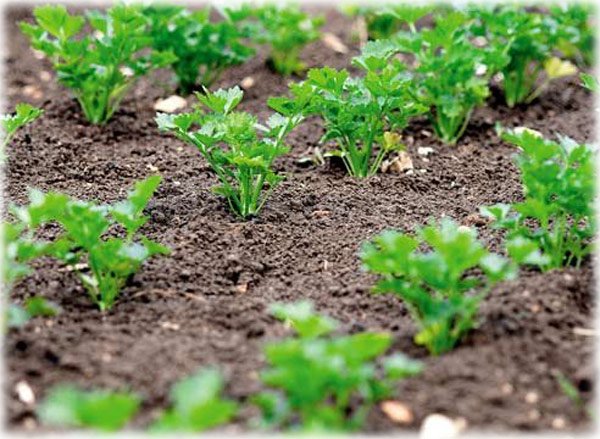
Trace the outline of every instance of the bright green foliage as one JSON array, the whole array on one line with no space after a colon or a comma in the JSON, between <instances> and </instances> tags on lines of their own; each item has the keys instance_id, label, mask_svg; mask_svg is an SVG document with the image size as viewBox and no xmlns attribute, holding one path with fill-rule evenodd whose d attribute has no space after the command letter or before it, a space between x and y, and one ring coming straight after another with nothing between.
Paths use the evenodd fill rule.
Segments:
<instances>
[{"instance_id":1,"label":"bright green foliage","mask_svg":"<svg viewBox=\"0 0 600 439\"><path fill-rule=\"evenodd\" d=\"M137 413L141 400L136 396L126 392L115 392L100 390L85 391L69 385L64 385L53 388L37 410L38 416L42 423L49 426L89 428L104 431L115 431L120 429Z\"/></svg>"},{"instance_id":2,"label":"bright green foliage","mask_svg":"<svg viewBox=\"0 0 600 439\"><path fill-rule=\"evenodd\" d=\"M3 150L10 141L18 129L32 122L43 114L43 110L34 107L25 103L16 104L15 110L15 114L11 115L0 115L0 127L2 131L1 136L1 150Z\"/></svg>"},{"instance_id":3,"label":"bright green foliage","mask_svg":"<svg viewBox=\"0 0 600 439\"><path fill-rule=\"evenodd\" d=\"M528 12L523 7L504 5L496 7L477 7L472 9L472 15L475 19L475 23L472 27L473 34L485 37L491 47L501 48L508 57L508 62L501 68L506 102L511 107L519 103L529 103L540 94L551 80L576 73L576 69L572 64L554 57L553 52L558 46L559 34L569 31L561 23L542 13ZM540 83L540 76L546 71L546 79Z\"/></svg>"},{"instance_id":4,"label":"bright green foliage","mask_svg":"<svg viewBox=\"0 0 600 439\"><path fill-rule=\"evenodd\" d=\"M32 230L28 229L26 223L15 221L17 222L4 222L2 225L2 237L3 241L2 258L2 283L6 290L10 290L13 284L26 275L30 274L30 269L27 264L32 260L44 254L47 250L48 244L35 239Z\"/></svg>"},{"instance_id":5,"label":"bright green foliage","mask_svg":"<svg viewBox=\"0 0 600 439\"><path fill-rule=\"evenodd\" d=\"M270 45L270 59L276 71L286 76L303 72L305 67L300 58L301 51L307 44L318 39L320 35L319 29L324 23L323 17L310 17L293 4L282 7L272 4L267 4L255 10L254 14L259 22L259 28L256 34L255 38L258 43Z\"/></svg>"},{"instance_id":6,"label":"bright green foliage","mask_svg":"<svg viewBox=\"0 0 600 439\"><path fill-rule=\"evenodd\" d=\"M238 408L235 402L220 398L224 385L222 375L215 369L199 370L195 375L184 379L175 384L171 391L171 399L174 407L166 412L151 426L151 430L166 433L177 431L184 432L200 432L226 423L234 417Z\"/></svg>"},{"instance_id":7,"label":"bright green foliage","mask_svg":"<svg viewBox=\"0 0 600 439\"><path fill-rule=\"evenodd\" d=\"M143 9L143 13L149 22L149 34L152 40L152 47L159 52L173 52L177 57L170 63L176 77L179 89L184 94L188 94L201 85L209 88L214 81L218 79L223 71L229 67L243 63L255 54L254 50L242 40L249 35L235 18L236 14L229 14L225 12L220 21L210 21L211 9L207 8L196 10L192 12L183 7L171 5L151 5Z\"/></svg>"},{"instance_id":8,"label":"bright green foliage","mask_svg":"<svg viewBox=\"0 0 600 439\"><path fill-rule=\"evenodd\" d=\"M273 190L283 178L272 169L274 160L288 151L284 143L285 136L302 120L301 116L284 117L279 114L272 115L265 126L258 123L256 118L249 113L233 111L243 98L243 92L237 87L226 90L221 89L213 93L205 89L205 94L196 94L200 103L209 110L206 114L200 107L195 112L173 115L159 113L155 119L161 130L172 132L179 138L196 146L218 177L220 184L213 189L216 193L226 198L232 211L243 219L257 215ZM191 130L194 125L200 126L199 130Z\"/></svg>"},{"instance_id":9,"label":"bright green foliage","mask_svg":"<svg viewBox=\"0 0 600 439\"><path fill-rule=\"evenodd\" d=\"M160 176L153 176L137 183L126 199L113 205L98 205L91 202L77 201L61 193L30 191L30 205L13 209L18 219L27 225L29 233L44 223L53 222L58 223L64 232L51 243L45 243L45 253L62 261L71 267L81 280L94 303L102 310L110 309L128 278L138 271L144 261L156 254L168 254L169 250L139 234L138 230L149 218L142 213L160 182ZM125 232L126 238L105 237L110 227L119 225Z\"/></svg>"},{"instance_id":10,"label":"bright green foliage","mask_svg":"<svg viewBox=\"0 0 600 439\"><path fill-rule=\"evenodd\" d=\"M361 256L365 269L381 276L375 290L379 293L394 293L403 299L419 329L414 342L425 347L436 356L452 349L466 333L476 326L476 316L481 300L495 282L515 276L514 266L502 257L486 250L478 240L474 229L457 225L454 221L444 218L439 225L431 224L419 230L415 236L395 231L385 231L363 246ZM481 270L483 274L478 276L473 269ZM429 250L421 249L424 244Z\"/></svg>"},{"instance_id":11,"label":"bright green foliage","mask_svg":"<svg viewBox=\"0 0 600 439\"><path fill-rule=\"evenodd\" d=\"M392 341L391 335L384 333L361 333L348 336L333 336L331 333L337 325L336 321L315 313L309 301L286 305L278 304L272 306L272 312L278 318L285 321L297 332L297 336L268 344L265 349L265 355L270 367L260 375L263 383L274 390L256 395L253 400L262 410L261 427L300 430L356 430L362 425L373 404L391 395L394 383L400 379L420 373L422 369L421 363L398 354L382 359L378 368L377 360L389 347Z\"/></svg>"},{"instance_id":12,"label":"bright green foliage","mask_svg":"<svg viewBox=\"0 0 600 439\"><path fill-rule=\"evenodd\" d=\"M467 126L474 109L484 103L489 94L488 80L506 61L506 57L501 46L477 47L471 42L468 31L468 17L457 11L435 16L435 27L424 29L419 32L401 33L393 40L397 45L397 50L413 54L416 60L416 66L412 71L414 88L413 92L415 100L430 109L428 115L439 138L445 143L455 144L462 135Z\"/></svg>"},{"instance_id":13,"label":"bright green foliage","mask_svg":"<svg viewBox=\"0 0 600 439\"><path fill-rule=\"evenodd\" d=\"M1 283L4 291L9 292L17 281L31 272L28 262L44 254L47 248L45 243L35 240L31 231L27 229L25 224L18 222L3 222L1 232L2 236L1 263ZM27 322L31 316L29 312L18 305L10 303L7 308L7 325L10 327L17 327L21 326Z\"/></svg>"},{"instance_id":14,"label":"bright green foliage","mask_svg":"<svg viewBox=\"0 0 600 439\"><path fill-rule=\"evenodd\" d=\"M399 132L407 126L411 118L424 112L426 108L415 102L410 96L411 82L402 74L402 70L397 61L391 59L392 52L385 43L374 42L368 44L360 57L354 58L353 64L365 71L364 77L352 78L346 70L337 70L327 67L310 70L304 82L290 85L291 98L281 97L269 99L268 103L275 110L288 115L320 116L324 121L325 134L320 141L325 142L331 140L336 142L338 149L328 152L327 156L339 156L343 161L349 174L358 178L364 178L375 174L387 154L404 149Z\"/></svg>"},{"instance_id":15,"label":"bright green foliage","mask_svg":"<svg viewBox=\"0 0 600 439\"><path fill-rule=\"evenodd\" d=\"M354 16L362 16L365 21L368 36L370 40L388 39L401 30L406 26L414 32L416 32L415 24L422 18L435 11L439 12L443 7L439 5L421 5L415 6L407 4L389 4L382 6L364 6L352 7L348 12Z\"/></svg>"},{"instance_id":16,"label":"bright green foliage","mask_svg":"<svg viewBox=\"0 0 600 439\"><path fill-rule=\"evenodd\" d=\"M58 315L60 312L60 308L54 303L41 296L33 296L35 297L28 298L25 302L25 309L30 316L33 317L39 316L46 317L52 317Z\"/></svg>"},{"instance_id":17,"label":"bright green foliage","mask_svg":"<svg viewBox=\"0 0 600 439\"><path fill-rule=\"evenodd\" d=\"M114 6L104 13L94 11L88 12L86 18L69 14L63 5L35 7L34 13L36 24L20 23L21 29L31 40L32 47L45 53L53 65L58 75L59 82L71 90L79 102L87 119L94 124L102 124L110 119L119 106L121 101L136 79L151 70L171 63L175 57L172 53L152 52L143 51L150 43L146 21L137 7L122 5ZM80 35L87 22L91 31Z\"/></svg>"},{"instance_id":18,"label":"bright green foliage","mask_svg":"<svg viewBox=\"0 0 600 439\"><path fill-rule=\"evenodd\" d=\"M595 234L594 206L595 188L595 153L590 145L580 145L571 139L561 136L558 142L544 139L540 133L527 129L504 132L503 139L519 147L521 151L515 160L521 173L524 195L524 201L510 205L500 204L482 209L483 214L495 220L495 226L507 230L508 248L515 243L522 247L527 246L538 251L537 263L542 269L547 270L570 265L574 262L579 265L584 257L592 251L591 241ZM519 256L510 255L519 262Z\"/></svg>"},{"instance_id":19,"label":"bright green foliage","mask_svg":"<svg viewBox=\"0 0 600 439\"><path fill-rule=\"evenodd\" d=\"M570 2L566 4L555 4L550 6L550 12L551 16L557 23L557 47L566 58L576 61L578 65L589 66L593 66L595 57L595 31L592 25L592 21L596 16L596 9L592 2L587 3L581 2Z\"/></svg>"},{"instance_id":20,"label":"bright green foliage","mask_svg":"<svg viewBox=\"0 0 600 439\"><path fill-rule=\"evenodd\" d=\"M590 74L585 73L581 73L580 78L584 87L593 92L596 93L600 90L600 86L599 82L597 78Z\"/></svg>"},{"instance_id":21,"label":"bright green foliage","mask_svg":"<svg viewBox=\"0 0 600 439\"><path fill-rule=\"evenodd\" d=\"M30 318L39 316L46 317L53 317L60 313L60 308L52 302L40 296L35 296L25 300L25 308L13 303L8 305L7 314L7 323L8 327L20 327L29 321Z\"/></svg>"}]
</instances>

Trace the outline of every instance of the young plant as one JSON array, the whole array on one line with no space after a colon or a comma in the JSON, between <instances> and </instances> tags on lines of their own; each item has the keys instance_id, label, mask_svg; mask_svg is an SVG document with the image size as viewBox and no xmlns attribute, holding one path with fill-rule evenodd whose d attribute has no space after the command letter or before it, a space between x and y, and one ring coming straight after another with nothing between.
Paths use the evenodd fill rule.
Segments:
<instances>
[{"instance_id":1,"label":"young plant","mask_svg":"<svg viewBox=\"0 0 600 439\"><path fill-rule=\"evenodd\" d=\"M255 38L258 43L270 45L270 60L275 70L285 76L302 73L306 67L300 59L301 51L307 44L318 39L320 35L319 29L324 23L323 17L310 17L297 6L289 5L282 7L272 4L268 4L256 9L254 16L259 20L259 29L256 34Z\"/></svg>"},{"instance_id":2,"label":"young plant","mask_svg":"<svg viewBox=\"0 0 600 439\"><path fill-rule=\"evenodd\" d=\"M161 130L172 132L179 138L196 146L218 177L220 184L213 189L216 193L226 198L232 211L243 219L257 215L273 190L283 178L272 169L274 160L288 152L283 140L297 125L303 118L299 115L285 117L279 114L272 115L265 126L258 123L256 118L248 113L233 111L243 98L243 93L238 87L225 90L221 89L213 93L205 89L205 94L196 94L200 103L210 111L205 113L200 106L192 113L173 115L159 113L155 119ZM200 129L192 130L193 125L198 125Z\"/></svg>"},{"instance_id":3,"label":"young plant","mask_svg":"<svg viewBox=\"0 0 600 439\"><path fill-rule=\"evenodd\" d=\"M449 351L472 329L477 325L476 315L481 301L496 282L514 276L515 266L499 255L488 252L478 240L475 229L457 225L452 219L443 218L438 225L431 224L419 230L415 236L395 231L385 231L363 246L361 256L365 269L380 276L374 291L378 293L392 293L398 295L405 303L419 330L415 337L415 342L426 347L431 354L436 355ZM423 244L430 248L422 251ZM483 272L479 276L473 269Z\"/></svg>"},{"instance_id":4,"label":"young plant","mask_svg":"<svg viewBox=\"0 0 600 439\"><path fill-rule=\"evenodd\" d=\"M52 222L62 226L63 233L51 243L46 243L45 253L66 263L79 277L93 302L103 311L112 307L120 291L129 277L135 274L146 260L155 255L170 253L167 248L139 234L139 230L149 219L142 213L160 182L160 176L152 176L135 184L134 190L130 191L126 200L110 205L101 205L72 199L64 194L52 192L46 193L30 191L30 205L12 209L19 220L26 224L29 231L34 230L42 224ZM124 238L104 237L112 226L120 226L126 234Z\"/></svg>"},{"instance_id":5,"label":"young plant","mask_svg":"<svg viewBox=\"0 0 600 439\"><path fill-rule=\"evenodd\" d=\"M31 270L28 264L29 262L45 253L47 249L47 244L38 240L35 240L32 232L27 229L26 224L17 221L13 222L4 221L1 225L2 244L0 261L1 263L1 278L2 289L7 295L11 290L13 285L20 279L29 274ZM30 310L13 303L9 303L7 308L6 319L8 327L19 327L23 325L32 317L36 315L35 309Z\"/></svg>"},{"instance_id":6,"label":"young plant","mask_svg":"<svg viewBox=\"0 0 600 439\"><path fill-rule=\"evenodd\" d=\"M553 55L554 50L558 48L558 35L565 31L565 27L560 23L540 13L526 11L523 7L505 5L494 7L474 7L471 12L476 21L471 29L476 36L485 37L490 47L503 48L503 52L508 56L508 61L501 69L506 101L510 108L519 103L529 103L541 94L551 80L576 73L576 67L567 61L563 61ZM544 80L540 80L544 71L546 74Z\"/></svg>"},{"instance_id":7,"label":"young plant","mask_svg":"<svg viewBox=\"0 0 600 439\"><path fill-rule=\"evenodd\" d=\"M600 85L598 79L594 76L590 74L585 73L581 73L580 78L584 87L592 92L597 93L600 89Z\"/></svg>"},{"instance_id":8,"label":"young plant","mask_svg":"<svg viewBox=\"0 0 600 439\"><path fill-rule=\"evenodd\" d=\"M372 406L377 402L390 396L396 382L401 379L421 373L422 363L398 354L381 359L379 367L377 361L391 345L392 337L385 333L362 333L346 336L334 336L330 333L338 326L336 321L328 317L315 313L310 302L301 302L293 304L277 304L272 306L272 312L278 319L286 321L296 332L297 336L268 344L265 348L265 355L270 368L261 373L262 383L273 389L254 396L253 401L263 410L260 423L263 427L299 430L356 430L362 425Z\"/></svg>"},{"instance_id":9,"label":"young plant","mask_svg":"<svg viewBox=\"0 0 600 439\"><path fill-rule=\"evenodd\" d=\"M59 82L70 89L80 104L86 118L93 124L103 124L110 119L137 78L156 68L170 64L174 59L174 55L168 52L144 51L150 44L147 22L137 7L122 5L112 6L106 13L96 12L88 12L86 17L69 14L63 5L39 6L34 9L36 24L20 22L21 29L30 39L33 48L44 53L52 63L58 75ZM86 23L90 30L80 35Z\"/></svg>"},{"instance_id":10,"label":"young plant","mask_svg":"<svg viewBox=\"0 0 600 439\"><path fill-rule=\"evenodd\" d=\"M365 6L354 8L351 15L358 16L362 16L365 21L368 36L370 40L389 39L404 28L406 26L414 32L416 32L416 22L436 10L438 11L443 7L431 5L421 5L415 6L407 4L389 4L387 5L373 7Z\"/></svg>"},{"instance_id":11,"label":"young plant","mask_svg":"<svg viewBox=\"0 0 600 439\"><path fill-rule=\"evenodd\" d=\"M243 39L249 36L248 32L242 27L234 11L224 10L220 21L210 21L211 9L207 8L191 12L183 7L171 5L151 5L143 8L143 13L149 22L149 34L152 40L152 47L158 52L173 52L176 57L171 64L180 92L187 95L191 93L201 85L208 88L217 80L225 69L235 65L241 64L254 55L255 51L247 45Z\"/></svg>"},{"instance_id":12,"label":"young plant","mask_svg":"<svg viewBox=\"0 0 600 439\"><path fill-rule=\"evenodd\" d=\"M176 432L201 432L226 423L234 417L238 409L238 405L233 401L222 399L220 395L224 385L222 375L215 369L200 370L194 375L184 379L175 384L171 391L172 409L164 412L154 424L150 427L152 431L167 433Z\"/></svg>"},{"instance_id":13,"label":"young plant","mask_svg":"<svg viewBox=\"0 0 600 439\"><path fill-rule=\"evenodd\" d=\"M125 426L138 410L140 405L140 398L127 392L117 392L98 390L84 391L70 385L61 385L52 389L38 408L37 413L40 420L44 425L59 427L89 428L109 432L118 430Z\"/></svg>"},{"instance_id":14,"label":"young plant","mask_svg":"<svg viewBox=\"0 0 600 439\"><path fill-rule=\"evenodd\" d=\"M507 230L509 246L515 242L526 243L540 252L543 258L539 264L544 271L573 264L580 265L582 261L592 250L592 241L595 235L595 219L594 208L596 175L594 166L596 155L591 146L578 144L568 137L559 137L559 142L544 139L540 133L526 128L503 132L502 139L519 147L520 151L516 158L516 163L521 172L521 177L524 195L524 201L512 204L499 204L481 209L482 213L495 221L495 227Z\"/></svg>"},{"instance_id":15,"label":"young plant","mask_svg":"<svg viewBox=\"0 0 600 439\"><path fill-rule=\"evenodd\" d=\"M4 151L5 148L14 136L17 130L35 120L43 114L43 110L34 107L25 103L16 104L15 110L15 114L12 115L8 114L0 116L1 139L0 144L0 151Z\"/></svg>"},{"instance_id":16,"label":"young plant","mask_svg":"<svg viewBox=\"0 0 600 439\"><path fill-rule=\"evenodd\" d=\"M375 44L367 46L360 57L354 58L353 64L365 71L364 77L354 78L345 70L337 70L327 67L310 70L304 82L290 85L291 98L281 97L269 99L268 103L274 110L287 115L320 116L325 122L325 134L320 142L336 141L338 149L329 152L326 156L337 156L342 159L349 174L357 178L366 178L376 173L386 155L404 149L399 132L405 128L411 118L424 112L426 108L415 102L410 96L411 83L402 73L396 61L391 59L391 52Z\"/></svg>"},{"instance_id":17,"label":"young plant","mask_svg":"<svg viewBox=\"0 0 600 439\"><path fill-rule=\"evenodd\" d=\"M429 109L428 115L436 134L445 144L455 144L467 127L473 110L484 103L489 94L489 78L507 61L502 47L494 46L485 48L476 46L471 42L467 31L468 17L459 11L449 13L435 16L435 26L416 32L398 34L393 40L397 47L397 51L411 53L415 58L415 66L412 70L413 86L412 92L416 100Z\"/></svg>"},{"instance_id":18,"label":"young plant","mask_svg":"<svg viewBox=\"0 0 600 439\"><path fill-rule=\"evenodd\" d=\"M585 3L570 2L561 4L554 4L550 6L550 15L557 23L557 47L562 54L568 59L573 60L580 66L594 66L595 52L595 29L592 25L592 22L596 16L596 7L591 3L587 4Z\"/></svg>"}]
</instances>

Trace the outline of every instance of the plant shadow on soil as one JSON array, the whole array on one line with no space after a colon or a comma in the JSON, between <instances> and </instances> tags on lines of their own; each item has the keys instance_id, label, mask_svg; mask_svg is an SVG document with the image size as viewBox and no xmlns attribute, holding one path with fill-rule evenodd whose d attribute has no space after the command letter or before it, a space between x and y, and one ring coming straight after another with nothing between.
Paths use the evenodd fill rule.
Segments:
<instances>
[{"instance_id":1,"label":"plant shadow on soil","mask_svg":"<svg viewBox=\"0 0 600 439\"><path fill-rule=\"evenodd\" d=\"M7 105L25 101L44 107L44 116L18 134L9 149L5 177L6 202L26 202L28 187L64 191L74 196L110 202L123 197L133 182L157 171L164 180L149 208L150 219L143 232L173 249L172 256L149 261L123 292L113 310L103 315L91 305L78 281L60 265L47 260L36 262L35 272L14 288L11 299L18 302L37 294L59 303L64 312L53 319L36 318L20 329L9 331L5 338L7 381L6 391L9 428L36 428L32 408L19 401L13 389L18 380L28 381L39 400L52 385L68 381L88 387L129 388L144 398L143 408L132 427L143 428L166 403L171 383L204 365L218 364L228 377L227 395L241 401L262 388L257 373L265 365L260 351L265 342L288 334L282 324L270 317L267 308L271 302L311 299L318 309L341 321L343 333L371 330L391 331L395 339L393 349L426 361L425 372L398 385L398 398L414 411L413 429L431 412L464 417L473 428L547 430L561 417L567 429L589 429L591 421L561 392L554 375L558 370L573 380L587 402L593 398L593 340L573 331L593 325L592 260L579 269L565 269L546 274L525 271L518 280L497 285L481 306L481 325L451 353L433 358L412 342L415 329L401 301L391 296L376 296L369 293L375 279L361 270L357 254L362 242L386 228L412 229L434 217L451 216L463 224L477 227L483 241L497 251L501 239L477 214L479 205L516 201L522 195L518 175L510 157L515 151L498 139L493 128L496 120L509 127L525 125L550 136L560 132L581 142L593 140L593 99L574 78L557 81L532 106L507 109L496 89L486 108L478 110L457 147L446 147L435 140L426 122L414 123L404 134L416 170L412 175L380 174L366 181L356 181L334 166L300 166L298 160L323 134L317 120L307 121L288 138L293 152L276 165L288 175L257 220L239 223L210 189L216 180L195 149L157 130L154 120L153 102L170 94L167 71L140 81L115 116L105 127L91 127L84 121L75 102L57 82L47 61L37 59L14 23L31 15L28 9L10 9L5 16L8 49L5 56ZM252 75L256 85L247 91L241 109L256 113L262 121L270 114L265 99L285 93L290 79L277 76L266 67L264 53L248 63L228 71L215 87L229 87ZM310 46L303 57L309 66L346 67L359 48L351 39L349 18L329 9L325 30L337 34L351 49L349 54L337 54L319 41ZM399 429L376 408L367 422L367 432ZM253 409L246 409L228 431L245 430ZM435 152L426 158L417 154L417 147L432 147Z\"/></svg>"}]
</instances>

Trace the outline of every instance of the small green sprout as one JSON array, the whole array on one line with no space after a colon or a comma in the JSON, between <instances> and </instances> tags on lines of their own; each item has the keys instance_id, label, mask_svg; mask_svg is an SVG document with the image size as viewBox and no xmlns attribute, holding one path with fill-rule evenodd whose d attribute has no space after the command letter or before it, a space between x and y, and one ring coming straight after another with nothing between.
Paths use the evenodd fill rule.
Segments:
<instances>
[{"instance_id":1,"label":"small green sprout","mask_svg":"<svg viewBox=\"0 0 600 439\"><path fill-rule=\"evenodd\" d=\"M51 390L37 410L38 417L42 423L49 426L64 427L89 428L109 432L118 430L125 426L138 410L140 405L140 399L136 396L127 392L116 392L100 390L84 391L70 385L60 385Z\"/></svg>"},{"instance_id":2,"label":"small green sprout","mask_svg":"<svg viewBox=\"0 0 600 439\"><path fill-rule=\"evenodd\" d=\"M1 282L4 292L10 292L14 284L20 279L30 274L31 270L28 263L45 253L47 249L47 244L36 240L33 235L33 231L29 230L24 223L17 221L6 221L1 224L2 249L1 250ZM16 304L10 303L7 308L6 323L9 327L19 327L23 325L28 321L32 314L27 310Z\"/></svg>"},{"instance_id":3,"label":"small green sprout","mask_svg":"<svg viewBox=\"0 0 600 439\"><path fill-rule=\"evenodd\" d=\"M536 248L541 255L538 264L544 271L570 265L574 262L578 267L584 258L592 251L592 241L595 235L595 217L594 210L595 188L595 151L591 146L577 143L568 137L559 137L559 142L545 139L539 132L525 128L502 132L502 139L519 147L520 151L515 160L520 170L525 199L521 202L512 204L500 204L482 208L482 214L494 220L495 227L508 230L509 247L511 242Z\"/></svg>"},{"instance_id":4,"label":"small green sprout","mask_svg":"<svg viewBox=\"0 0 600 439\"><path fill-rule=\"evenodd\" d=\"M210 87L227 68L244 62L254 55L255 51L247 45L243 39L249 36L236 17L235 11L223 10L220 21L212 21L210 17L212 10L208 8L192 11L180 6L166 5L151 5L143 8L143 14L149 22L149 34L152 40L152 47L159 52L173 52L176 57L171 64L180 92L187 95L201 86Z\"/></svg>"},{"instance_id":5,"label":"small green sprout","mask_svg":"<svg viewBox=\"0 0 600 439\"><path fill-rule=\"evenodd\" d=\"M597 93L600 89L600 85L598 79L594 76L590 74L586 73L581 73L580 76L581 82L582 80L582 85L587 89L595 93Z\"/></svg>"},{"instance_id":6,"label":"small green sprout","mask_svg":"<svg viewBox=\"0 0 600 439\"><path fill-rule=\"evenodd\" d=\"M29 297L25 302L25 309L29 316L34 317L40 316L45 317L54 317L60 313L60 307L51 301L43 297L39 296Z\"/></svg>"},{"instance_id":7,"label":"small green sprout","mask_svg":"<svg viewBox=\"0 0 600 439\"><path fill-rule=\"evenodd\" d=\"M397 61L392 59L392 51L371 42L359 57L353 58L353 64L364 71L365 77L352 78L346 70L337 70L327 67L310 70L304 82L290 85L291 98L283 97L271 98L268 102L273 109L289 116L320 116L325 122L325 134L320 142L334 140L338 149L329 152L324 156L336 156L341 158L351 176L358 178L364 178L374 175L379 169L384 158L393 152L405 149L400 133L408 124L411 118L423 113L426 108L414 101L411 96L411 81L403 75Z\"/></svg>"},{"instance_id":8,"label":"small green sprout","mask_svg":"<svg viewBox=\"0 0 600 439\"><path fill-rule=\"evenodd\" d=\"M112 307L120 291L129 277L136 273L145 261L154 255L170 253L167 248L139 234L139 229L149 220L142 212L162 179L158 176L153 176L136 183L134 189L129 192L127 199L112 205L101 205L72 199L64 194L53 192L44 193L34 190L30 192L30 205L12 208L14 214L26 227L29 235L42 224L51 222L59 224L64 231L51 243L36 243L34 247L43 245L45 254L52 256L66 263L79 277L93 302L103 311ZM125 233L125 238L103 237L112 226L120 226Z\"/></svg>"},{"instance_id":9,"label":"small green sprout","mask_svg":"<svg viewBox=\"0 0 600 439\"><path fill-rule=\"evenodd\" d=\"M15 114L11 115L0 115L0 127L2 131L1 143L1 147L0 151L4 151L5 148L15 135L16 131L35 120L43 114L43 110L34 107L25 103L16 104L15 110Z\"/></svg>"},{"instance_id":10,"label":"small green sprout","mask_svg":"<svg viewBox=\"0 0 600 439\"><path fill-rule=\"evenodd\" d=\"M561 4L552 4L549 9L551 18L556 21L557 41L557 49L568 59L573 60L580 66L593 66L595 57L595 29L592 24L597 15L597 7L591 3L579 2L565 2Z\"/></svg>"},{"instance_id":11,"label":"small green sprout","mask_svg":"<svg viewBox=\"0 0 600 439\"><path fill-rule=\"evenodd\" d=\"M490 7L486 6L471 8L471 16L476 20L471 29L475 35L486 39L490 47L502 48L509 60L501 68L506 101L510 108L519 103L529 103L541 94L550 81L565 76L571 75L577 72L577 68L569 62L558 58L553 55L554 50L558 48L558 35L565 30L561 23L544 14L527 11L522 6L503 5ZM547 73L544 80L540 81L543 72Z\"/></svg>"},{"instance_id":12,"label":"small green sprout","mask_svg":"<svg viewBox=\"0 0 600 439\"><path fill-rule=\"evenodd\" d=\"M200 103L210 111L206 113L199 107L192 113L173 115L159 113L155 119L161 131L170 131L179 138L196 146L218 177L221 184L213 189L216 193L226 198L232 211L243 219L256 216L262 208L271 193L284 178L272 169L274 160L288 152L288 148L284 143L284 138L303 120L301 115L285 117L280 114L273 114L265 125L259 124L256 118L249 113L234 111L243 98L243 92L237 87L226 90L221 89L213 93L205 89L205 94L196 94ZM191 130L194 125L200 126L199 130Z\"/></svg>"},{"instance_id":13,"label":"small green sprout","mask_svg":"<svg viewBox=\"0 0 600 439\"><path fill-rule=\"evenodd\" d=\"M319 29L324 23L323 17L310 17L295 5L289 5L282 7L272 4L267 4L255 10L254 15L258 18L259 26L255 38L258 43L270 45L270 60L275 70L285 76L302 73L306 67L300 59L301 51L307 44L318 39L321 35Z\"/></svg>"},{"instance_id":14,"label":"small green sprout","mask_svg":"<svg viewBox=\"0 0 600 439\"><path fill-rule=\"evenodd\" d=\"M226 423L234 417L238 409L238 405L233 401L222 399L220 395L224 385L222 375L215 369L200 370L194 375L184 379L175 384L171 391L171 397L173 408L163 413L155 423L150 427L151 431L167 433L176 431L185 432L201 432Z\"/></svg>"},{"instance_id":15,"label":"small green sprout","mask_svg":"<svg viewBox=\"0 0 600 439\"><path fill-rule=\"evenodd\" d=\"M399 34L391 40L395 45L395 51L413 54L416 62L410 73L413 79L411 92L415 100L429 109L428 115L436 134L443 142L451 145L456 143L467 127L474 109L483 104L489 95L489 80L507 60L504 48L500 46L479 47L473 44L468 34L469 18L464 13L457 11L434 15L434 27Z\"/></svg>"},{"instance_id":16,"label":"small green sprout","mask_svg":"<svg viewBox=\"0 0 600 439\"><path fill-rule=\"evenodd\" d=\"M486 250L478 240L474 229L458 225L451 219L443 218L438 225L431 224L419 230L415 236L393 231L385 231L363 246L361 256L365 269L379 275L380 279L375 288L376 293L393 293L403 299L419 329L415 337L415 342L426 347L432 355L437 355L449 351L472 329L477 325L476 315L481 301L496 282L516 276L515 266L503 257ZM419 250L424 245L428 246L429 250ZM481 271L483 275L477 275L473 269Z\"/></svg>"},{"instance_id":17,"label":"small green sprout","mask_svg":"<svg viewBox=\"0 0 600 439\"><path fill-rule=\"evenodd\" d=\"M265 348L265 355L270 367L261 374L262 383L273 389L256 395L252 400L262 410L261 427L311 431L341 431L356 430L362 426L370 410L375 403L390 396L397 381L420 373L423 367L421 363L398 354L383 358L378 367L377 360L391 346L392 337L385 333L361 333L348 336L334 336L330 333L339 325L331 318L315 313L310 302L300 302L293 304L274 304L271 309L273 314L290 325L298 333L296 337L268 344Z\"/></svg>"},{"instance_id":18,"label":"small green sprout","mask_svg":"<svg viewBox=\"0 0 600 439\"><path fill-rule=\"evenodd\" d=\"M151 70L170 64L175 56L169 52L148 52L144 51L150 44L147 24L138 7L120 4L110 8L105 14L97 11L88 12L86 17L71 15L63 5L38 6L34 10L35 24L20 22L21 29L29 38L33 48L44 53L52 63L57 73L59 82L72 91L75 97L79 102L87 120L95 124L105 124L118 108L123 98L137 79ZM85 28L85 33L80 35Z\"/></svg>"}]
</instances>

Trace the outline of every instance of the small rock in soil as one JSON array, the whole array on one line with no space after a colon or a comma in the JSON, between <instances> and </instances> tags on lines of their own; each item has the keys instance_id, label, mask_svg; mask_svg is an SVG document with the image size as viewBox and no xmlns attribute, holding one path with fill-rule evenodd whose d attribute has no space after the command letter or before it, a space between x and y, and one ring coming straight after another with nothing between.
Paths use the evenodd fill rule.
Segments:
<instances>
[{"instance_id":1,"label":"small rock in soil","mask_svg":"<svg viewBox=\"0 0 600 439\"><path fill-rule=\"evenodd\" d=\"M19 381L15 386L15 391L20 401L27 405L33 405L35 402L35 396L33 391L27 382L23 381Z\"/></svg>"},{"instance_id":2,"label":"small rock in soil","mask_svg":"<svg viewBox=\"0 0 600 439\"><path fill-rule=\"evenodd\" d=\"M338 53L345 54L349 52L348 48L336 35L329 32L325 32L322 36L322 40L325 45L329 48Z\"/></svg>"},{"instance_id":3,"label":"small rock in soil","mask_svg":"<svg viewBox=\"0 0 600 439\"><path fill-rule=\"evenodd\" d=\"M383 401L380 406L382 411L384 412L389 419L396 423L401 424L409 424L413 422L414 418L413 414L410 408L405 404L401 402L397 401L390 401Z\"/></svg>"},{"instance_id":4,"label":"small rock in soil","mask_svg":"<svg viewBox=\"0 0 600 439\"><path fill-rule=\"evenodd\" d=\"M173 95L165 99L162 99L157 101L154 106L154 110L163 112L168 113L173 113L186 107L188 102L183 98L177 95Z\"/></svg>"}]
</instances>

